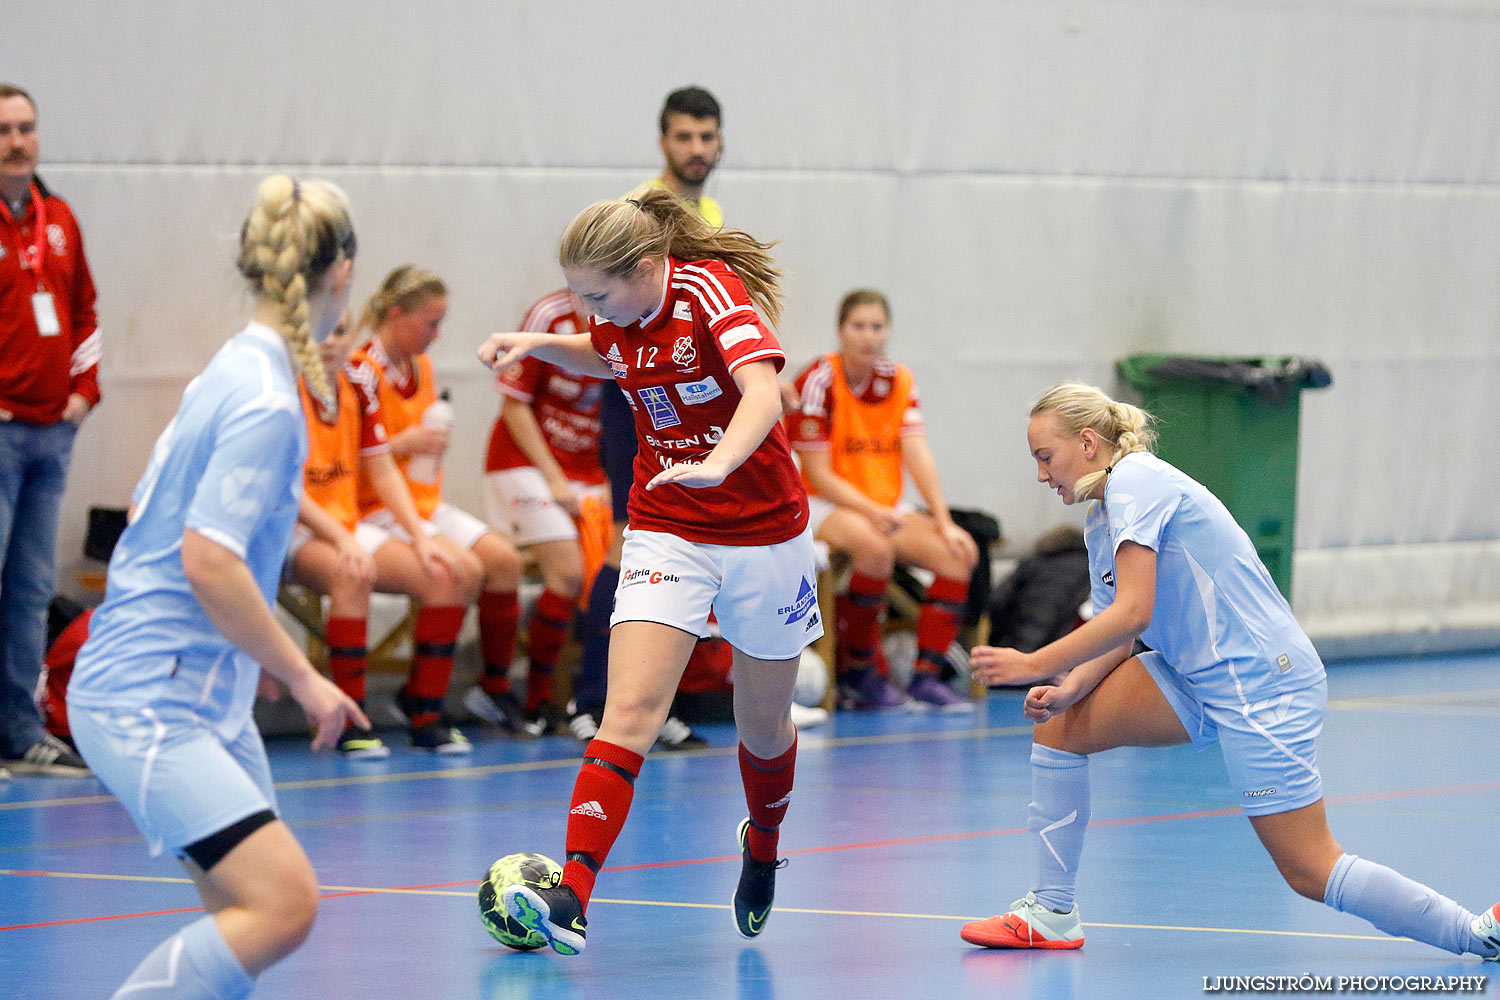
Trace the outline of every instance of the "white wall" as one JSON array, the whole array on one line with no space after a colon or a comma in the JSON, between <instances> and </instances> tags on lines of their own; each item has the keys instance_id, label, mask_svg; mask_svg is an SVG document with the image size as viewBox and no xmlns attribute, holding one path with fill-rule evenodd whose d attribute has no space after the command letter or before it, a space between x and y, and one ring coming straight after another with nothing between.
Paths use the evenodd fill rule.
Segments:
<instances>
[{"instance_id":1,"label":"white wall","mask_svg":"<svg viewBox=\"0 0 1500 1000\"><path fill-rule=\"evenodd\" d=\"M182 386L239 322L245 307L231 269L235 235L258 178L273 167L336 180L352 194L361 241L360 293L407 259L442 272L453 288L450 317L433 354L467 418L450 459L451 498L477 511L480 450L496 405L471 349L487 330L513 324L531 300L558 285L554 241L579 207L620 193L658 169L654 116L666 91L692 81L710 87L725 105L726 158L711 187L733 224L777 240L788 278L784 342L797 363L830 346L837 297L860 283L886 289L896 310L895 355L915 368L950 499L997 512L1018 548L1069 513L1033 481L1022 432L1028 401L1053 380L1078 376L1113 386L1113 358L1139 350L1310 355L1329 364L1335 387L1304 396L1297 604L1311 631L1335 617L1346 634L1391 627L1391 610L1415 616L1406 633L1451 627L1455 600L1467 629L1500 629L1500 508L1494 502L1492 409L1500 391L1500 104L1500 10L1494 3L1384 0L824 0L478 3L384 4L271 0L249 4L9 0L7 23L50 26L41 42L0 41L0 74L31 89L40 104L44 176L79 212L100 289L106 401L80 437L64 517L61 568L70 569L89 502L123 504ZM1413 566L1433 585L1410 594Z\"/></svg>"}]
</instances>

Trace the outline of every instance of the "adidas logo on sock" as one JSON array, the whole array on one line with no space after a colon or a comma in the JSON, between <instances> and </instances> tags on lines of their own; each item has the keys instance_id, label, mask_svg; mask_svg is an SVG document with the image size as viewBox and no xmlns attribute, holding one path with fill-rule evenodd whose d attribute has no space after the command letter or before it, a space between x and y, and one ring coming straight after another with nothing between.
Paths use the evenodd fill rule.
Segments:
<instances>
[{"instance_id":1,"label":"adidas logo on sock","mask_svg":"<svg viewBox=\"0 0 1500 1000\"><path fill-rule=\"evenodd\" d=\"M579 804L570 810L570 814L586 816L600 820L608 820L607 816L598 802L593 799L587 802Z\"/></svg>"},{"instance_id":2,"label":"adidas logo on sock","mask_svg":"<svg viewBox=\"0 0 1500 1000\"><path fill-rule=\"evenodd\" d=\"M790 791L780 799L775 802L765 805L767 809L783 808L789 804L791 796Z\"/></svg>"}]
</instances>

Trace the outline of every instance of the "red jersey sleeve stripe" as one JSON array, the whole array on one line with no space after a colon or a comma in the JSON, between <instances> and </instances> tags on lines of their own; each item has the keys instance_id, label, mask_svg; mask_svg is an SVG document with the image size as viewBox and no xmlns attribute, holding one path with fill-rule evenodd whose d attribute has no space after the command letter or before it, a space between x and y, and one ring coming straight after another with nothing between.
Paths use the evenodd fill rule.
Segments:
<instances>
[{"instance_id":1,"label":"red jersey sleeve stripe","mask_svg":"<svg viewBox=\"0 0 1500 1000\"><path fill-rule=\"evenodd\" d=\"M754 361L778 358L784 359L785 355L780 349L770 348L748 354L736 360L728 366L728 370L732 373L746 364Z\"/></svg>"},{"instance_id":2,"label":"red jersey sleeve stripe","mask_svg":"<svg viewBox=\"0 0 1500 1000\"><path fill-rule=\"evenodd\" d=\"M744 289L743 282L734 274L738 295L734 294L723 282L718 274L711 269L696 265L688 265L683 269L695 276L700 276L716 293L726 304L732 306L748 304L748 292Z\"/></svg>"},{"instance_id":3,"label":"red jersey sleeve stripe","mask_svg":"<svg viewBox=\"0 0 1500 1000\"><path fill-rule=\"evenodd\" d=\"M828 413L827 399L832 380L832 367L824 360L810 373L805 381L801 397L801 412L810 416L827 417Z\"/></svg>"},{"instance_id":4,"label":"red jersey sleeve stripe","mask_svg":"<svg viewBox=\"0 0 1500 1000\"><path fill-rule=\"evenodd\" d=\"M700 285L712 300L719 304L717 311L727 311L737 304L735 297L731 295L717 277L703 267L696 265L684 265L679 271L679 275L683 280L692 281Z\"/></svg>"},{"instance_id":5,"label":"red jersey sleeve stripe","mask_svg":"<svg viewBox=\"0 0 1500 1000\"><path fill-rule=\"evenodd\" d=\"M673 287L689 293L700 305L707 317L708 324L712 326L718 323L720 319L734 310L724 308L700 282L686 278L673 282Z\"/></svg>"},{"instance_id":6,"label":"red jersey sleeve stripe","mask_svg":"<svg viewBox=\"0 0 1500 1000\"><path fill-rule=\"evenodd\" d=\"M728 292L716 276L699 268L683 268L680 276L684 286L696 292L709 313L711 325L720 321L725 317L741 311L755 312L753 305L747 301L737 300Z\"/></svg>"},{"instance_id":7,"label":"red jersey sleeve stripe","mask_svg":"<svg viewBox=\"0 0 1500 1000\"><path fill-rule=\"evenodd\" d=\"M361 360L356 360L346 363L343 373L348 379L359 397L367 413L377 413L380 408L378 393L378 374L369 362Z\"/></svg>"}]
</instances>

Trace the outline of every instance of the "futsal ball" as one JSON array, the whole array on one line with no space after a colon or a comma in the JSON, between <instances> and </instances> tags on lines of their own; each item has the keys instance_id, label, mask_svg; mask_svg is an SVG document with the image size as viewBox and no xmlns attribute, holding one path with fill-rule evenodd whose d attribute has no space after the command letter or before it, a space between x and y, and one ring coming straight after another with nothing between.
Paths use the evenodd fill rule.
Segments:
<instances>
[{"instance_id":1,"label":"futsal ball","mask_svg":"<svg viewBox=\"0 0 1500 1000\"><path fill-rule=\"evenodd\" d=\"M481 922L496 940L515 950L528 951L544 947L547 943L546 936L523 927L509 916L501 901L502 892L510 885L526 885L535 888L553 887L561 880L562 869L555 861L538 853L516 853L501 858L493 863L478 888L478 902Z\"/></svg>"}]
</instances>

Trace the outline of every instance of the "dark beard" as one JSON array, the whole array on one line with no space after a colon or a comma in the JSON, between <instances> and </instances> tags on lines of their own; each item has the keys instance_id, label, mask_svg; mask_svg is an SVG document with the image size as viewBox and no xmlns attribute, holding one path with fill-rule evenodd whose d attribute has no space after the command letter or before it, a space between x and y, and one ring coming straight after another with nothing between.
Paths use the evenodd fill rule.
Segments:
<instances>
[{"instance_id":1,"label":"dark beard","mask_svg":"<svg viewBox=\"0 0 1500 1000\"><path fill-rule=\"evenodd\" d=\"M667 167L668 171L677 182L686 186L699 186L705 183L715 167L712 163L708 164L701 178L695 178L685 175L681 169L674 163L668 162Z\"/></svg>"}]
</instances>

